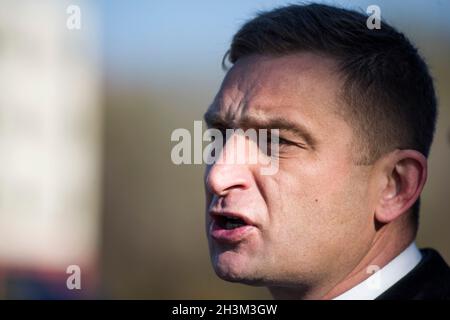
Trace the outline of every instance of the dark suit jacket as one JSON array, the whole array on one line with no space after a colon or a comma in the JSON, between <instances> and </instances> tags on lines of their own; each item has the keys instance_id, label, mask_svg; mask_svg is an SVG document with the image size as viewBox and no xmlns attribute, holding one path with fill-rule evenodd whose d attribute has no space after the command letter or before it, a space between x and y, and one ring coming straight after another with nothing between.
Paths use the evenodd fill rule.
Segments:
<instances>
[{"instance_id":1,"label":"dark suit jacket","mask_svg":"<svg viewBox=\"0 0 450 320\"><path fill-rule=\"evenodd\" d=\"M450 300L450 269L438 252L432 249L421 249L422 259L418 265L405 276L377 298L377 300L430 300L428 299Z\"/></svg>"}]
</instances>

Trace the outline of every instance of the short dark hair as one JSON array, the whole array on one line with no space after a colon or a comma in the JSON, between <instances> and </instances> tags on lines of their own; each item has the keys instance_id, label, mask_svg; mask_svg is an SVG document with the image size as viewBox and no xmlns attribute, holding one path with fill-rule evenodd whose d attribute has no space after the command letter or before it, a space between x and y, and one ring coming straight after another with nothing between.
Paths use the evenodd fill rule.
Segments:
<instances>
[{"instance_id":1,"label":"short dark hair","mask_svg":"<svg viewBox=\"0 0 450 320\"><path fill-rule=\"evenodd\" d=\"M233 63L243 57L253 54L280 56L300 52L314 52L334 58L338 64L339 74L343 76L343 83L341 96L347 107L343 110L345 118L354 127L359 152L358 161L362 164L370 164L384 154L397 148L417 150L428 157L435 129L437 109L433 82L426 64L410 41L401 33L385 22L381 23L381 29L370 29L366 26L367 15L355 11L322 4L309 4L307 5L291 5L260 13L253 19L244 24L233 37L230 49L224 57ZM413 207L413 214L418 224L419 199Z\"/></svg>"}]
</instances>

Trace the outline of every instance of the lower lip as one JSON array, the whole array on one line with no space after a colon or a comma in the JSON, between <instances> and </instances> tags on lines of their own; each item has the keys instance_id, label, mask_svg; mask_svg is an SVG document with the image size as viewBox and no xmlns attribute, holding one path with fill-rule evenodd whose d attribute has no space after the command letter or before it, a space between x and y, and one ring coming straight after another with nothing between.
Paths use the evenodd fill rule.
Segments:
<instances>
[{"instance_id":1,"label":"lower lip","mask_svg":"<svg viewBox=\"0 0 450 320\"><path fill-rule=\"evenodd\" d=\"M235 243L239 242L243 240L250 235L250 234L256 227L251 225L247 225L240 227L232 229L225 229L220 226L214 219L210 226L210 235L215 239L220 242Z\"/></svg>"}]
</instances>

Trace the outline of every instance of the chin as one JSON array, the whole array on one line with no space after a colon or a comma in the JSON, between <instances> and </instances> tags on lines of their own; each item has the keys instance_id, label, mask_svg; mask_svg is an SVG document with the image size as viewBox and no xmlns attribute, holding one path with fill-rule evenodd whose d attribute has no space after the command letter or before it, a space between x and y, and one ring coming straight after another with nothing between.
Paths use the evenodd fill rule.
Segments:
<instances>
[{"instance_id":1,"label":"chin","mask_svg":"<svg viewBox=\"0 0 450 320\"><path fill-rule=\"evenodd\" d=\"M255 262L250 260L247 256L233 251L226 251L219 253L214 253L212 256L212 262L215 273L221 279L225 281L237 283L241 283L254 286L260 286L264 285L264 282L258 274L257 269L259 268L254 268Z\"/></svg>"}]
</instances>

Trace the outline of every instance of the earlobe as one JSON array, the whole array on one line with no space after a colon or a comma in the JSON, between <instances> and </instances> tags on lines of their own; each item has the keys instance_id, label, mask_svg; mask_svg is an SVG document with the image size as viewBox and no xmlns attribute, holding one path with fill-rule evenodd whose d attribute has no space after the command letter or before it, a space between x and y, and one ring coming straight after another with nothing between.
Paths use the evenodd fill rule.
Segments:
<instances>
[{"instance_id":1,"label":"earlobe","mask_svg":"<svg viewBox=\"0 0 450 320\"><path fill-rule=\"evenodd\" d=\"M389 223L409 210L419 197L423 189L427 175L427 160L420 152L413 150L396 150L382 159L382 167L381 174L385 175L383 180L385 182L380 189L378 203L375 213L375 218L382 223Z\"/></svg>"}]
</instances>

